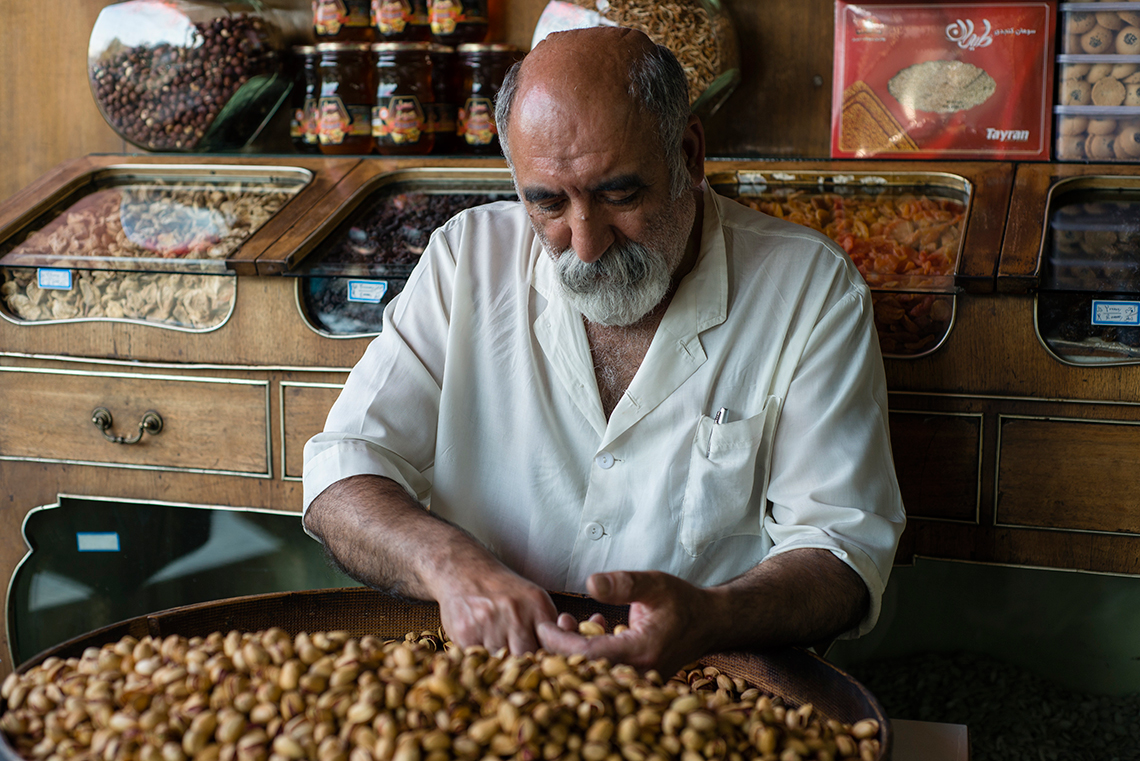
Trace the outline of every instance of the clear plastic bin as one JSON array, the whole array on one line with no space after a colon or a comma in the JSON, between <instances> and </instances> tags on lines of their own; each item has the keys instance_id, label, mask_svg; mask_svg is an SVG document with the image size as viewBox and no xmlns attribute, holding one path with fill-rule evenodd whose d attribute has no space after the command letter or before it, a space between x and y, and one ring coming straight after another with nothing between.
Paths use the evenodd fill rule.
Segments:
<instances>
[{"instance_id":1,"label":"clear plastic bin","mask_svg":"<svg viewBox=\"0 0 1140 761\"><path fill-rule=\"evenodd\" d=\"M119 320L190 330L210 330L224 323L233 309L236 280L226 265L229 257L311 180L311 173L304 169L178 165L125 165L96 171L83 186L59 199L48 198L31 215L32 221L5 234L0 246L0 315L19 324L39 324L86 320Z\"/></svg>"},{"instance_id":2,"label":"clear plastic bin","mask_svg":"<svg viewBox=\"0 0 1140 761\"><path fill-rule=\"evenodd\" d=\"M1058 183L1051 192L1047 215L1048 223L1041 260L1041 285L1036 304L1037 331L1043 343L1060 360L1075 364L1115 364L1140 362L1140 178L1076 178Z\"/></svg>"}]
</instances>

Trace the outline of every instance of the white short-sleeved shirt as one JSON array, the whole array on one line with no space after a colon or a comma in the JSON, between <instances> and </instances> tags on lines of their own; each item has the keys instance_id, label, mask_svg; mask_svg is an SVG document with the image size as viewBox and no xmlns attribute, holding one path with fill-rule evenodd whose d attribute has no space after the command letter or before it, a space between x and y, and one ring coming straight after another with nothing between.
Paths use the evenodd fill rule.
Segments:
<instances>
[{"instance_id":1,"label":"white short-sleeved shirt","mask_svg":"<svg viewBox=\"0 0 1140 761\"><path fill-rule=\"evenodd\" d=\"M551 257L543 251L520 202L500 202L464 212L436 231L404 290L385 310L383 328L352 372L324 427L304 448L304 507L336 480L370 473L395 479L440 515L468 529L511 568L550 590L583 591L588 575L607 570L660 570L705 587L730 580L772 554L798 548L827 548L859 573L873 601L855 636L872 628L905 519L889 445L885 381L868 288L849 259L825 237L719 197L706 186L700 258L675 293L638 371L608 420L604 416L582 317L559 296Z\"/></svg>"}]
</instances>

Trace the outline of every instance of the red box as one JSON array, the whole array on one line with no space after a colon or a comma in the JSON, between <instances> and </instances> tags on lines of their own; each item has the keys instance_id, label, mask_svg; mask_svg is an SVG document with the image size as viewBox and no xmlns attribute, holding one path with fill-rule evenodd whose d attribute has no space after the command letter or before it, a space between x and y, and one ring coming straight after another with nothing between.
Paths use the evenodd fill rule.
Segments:
<instances>
[{"instance_id":1,"label":"red box","mask_svg":"<svg viewBox=\"0 0 1140 761\"><path fill-rule=\"evenodd\" d=\"M882 2L850 3L836 0L831 155L836 158L924 159L928 158L1049 160L1051 147L1053 71L1057 4L1053 2L1019 2L980 4L897 4Z\"/></svg>"}]
</instances>

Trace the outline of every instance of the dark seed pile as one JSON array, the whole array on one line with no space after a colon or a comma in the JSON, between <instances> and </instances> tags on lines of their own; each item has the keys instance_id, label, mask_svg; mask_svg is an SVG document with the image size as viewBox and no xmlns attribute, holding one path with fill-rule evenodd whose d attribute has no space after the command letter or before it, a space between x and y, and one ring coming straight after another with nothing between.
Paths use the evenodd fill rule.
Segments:
<instances>
[{"instance_id":1,"label":"dark seed pile","mask_svg":"<svg viewBox=\"0 0 1140 761\"><path fill-rule=\"evenodd\" d=\"M1135 761L1140 759L1140 693L1119 697L1094 695L1070 690L1015 665L976 654L962 653L954 654L923 654L894 660L871 662L847 669L875 695L890 718L961 724L968 726L971 761Z\"/></svg>"}]
</instances>

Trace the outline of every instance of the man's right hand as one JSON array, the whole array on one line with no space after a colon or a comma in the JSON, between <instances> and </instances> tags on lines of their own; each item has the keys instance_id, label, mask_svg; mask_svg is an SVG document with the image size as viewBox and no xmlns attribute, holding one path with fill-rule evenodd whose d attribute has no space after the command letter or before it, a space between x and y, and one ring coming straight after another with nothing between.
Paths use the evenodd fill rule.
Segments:
<instances>
[{"instance_id":1,"label":"man's right hand","mask_svg":"<svg viewBox=\"0 0 1140 761\"><path fill-rule=\"evenodd\" d=\"M537 625L555 621L558 613L547 591L510 570L466 531L429 513L393 480L371 475L359 475L332 484L314 500L305 516L305 526L321 539L332 558L345 573L370 587L405 596L439 602L444 631L460 647L481 644L492 652L506 646L514 655L533 651L538 648Z\"/></svg>"},{"instance_id":2,"label":"man's right hand","mask_svg":"<svg viewBox=\"0 0 1140 761\"><path fill-rule=\"evenodd\" d=\"M493 652L505 646L513 654L532 652L538 648L537 627L543 622L556 622L557 611L550 597L545 590L511 571L488 554L489 564L477 571L473 569L443 581L443 587L435 596L440 605L442 624L449 638L460 647L482 645Z\"/></svg>"}]
</instances>

